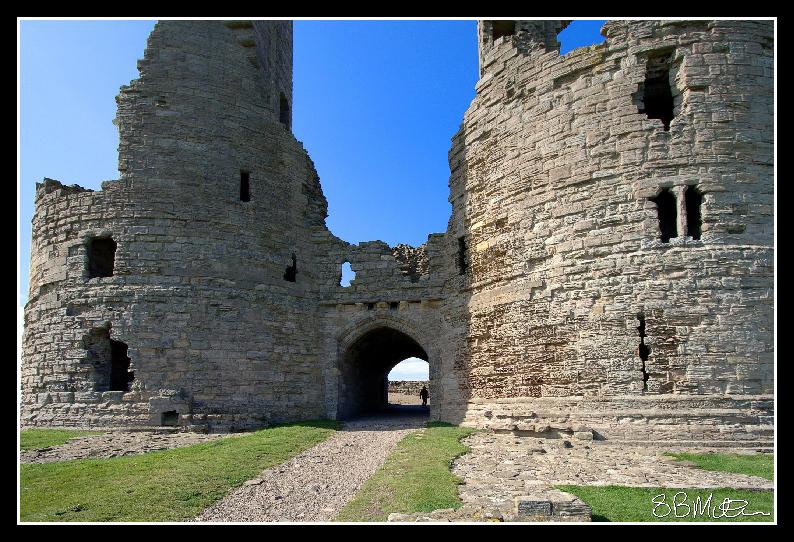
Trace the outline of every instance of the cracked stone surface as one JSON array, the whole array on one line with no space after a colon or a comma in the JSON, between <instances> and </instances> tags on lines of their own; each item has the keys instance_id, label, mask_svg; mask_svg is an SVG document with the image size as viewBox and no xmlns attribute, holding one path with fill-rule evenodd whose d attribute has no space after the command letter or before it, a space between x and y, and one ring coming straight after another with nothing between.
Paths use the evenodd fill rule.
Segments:
<instances>
[{"instance_id":1,"label":"cracked stone surface","mask_svg":"<svg viewBox=\"0 0 794 542\"><path fill-rule=\"evenodd\" d=\"M641 487L687 487L708 488L727 487L753 489L773 489L773 482L764 478L732 473L705 471L690 464L678 462L663 453L673 451L708 452L714 449L677 449L673 446L629 447L614 443L555 439L517 438L512 435L481 432L467 437L463 442L473 450L456 460L452 471L466 482L460 486L460 496L464 503L470 503L507 512L512 508L514 498L545 487L557 485L615 485ZM746 452L746 450L722 449L718 451L729 453Z\"/></svg>"},{"instance_id":2,"label":"cracked stone surface","mask_svg":"<svg viewBox=\"0 0 794 542\"><path fill-rule=\"evenodd\" d=\"M181 447L197 444L221 438L233 437L233 434L205 434L177 432L137 431L115 431L107 433L73 438L61 445L34 450L20 452L20 463L44 463L77 459L96 458L108 458L145 453L155 451Z\"/></svg>"},{"instance_id":3,"label":"cracked stone surface","mask_svg":"<svg viewBox=\"0 0 794 542\"><path fill-rule=\"evenodd\" d=\"M196 520L218 522L331 521L352 498L361 485L380 467L401 439L411 432L423 427L426 417L409 415L396 417L369 417L346 422L342 429L328 439L288 461L264 471L257 477L248 481L202 513Z\"/></svg>"}]
</instances>

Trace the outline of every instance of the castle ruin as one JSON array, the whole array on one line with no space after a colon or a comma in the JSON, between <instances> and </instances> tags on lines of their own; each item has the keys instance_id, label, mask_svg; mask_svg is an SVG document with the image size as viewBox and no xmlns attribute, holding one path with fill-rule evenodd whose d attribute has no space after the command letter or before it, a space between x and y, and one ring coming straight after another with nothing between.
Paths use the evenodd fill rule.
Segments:
<instances>
[{"instance_id":1,"label":"castle ruin","mask_svg":"<svg viewBox=\"0 0 794 542\"><path fill-rule=\"evenodd\" d=\"M380 241L348 244L326 229L327 204L311 159L292 133L292 24L288 21L160 21L152 31L137 78L118 95L119 178L94 191L46 179L37 186L23 348L21 421L24 426L136 427L169 425L199 431L243 430L277 422L316 418L342 419L382 407L386 400L386 375L395 364L414 355L430 365L431 418L530 435L560 435L587 429L597 438L645 441L658 438L705 442L770 442L773 424L773 23L769 21L609 21L601 30L607 41L560 56L557 35L569 21L479 21L479 83L449 153L451 216L446 233L430 234L425 245L391 247ZM349 287L340 286L341 265L348 261L356 275Z\"/></svg>"}]
</instances>

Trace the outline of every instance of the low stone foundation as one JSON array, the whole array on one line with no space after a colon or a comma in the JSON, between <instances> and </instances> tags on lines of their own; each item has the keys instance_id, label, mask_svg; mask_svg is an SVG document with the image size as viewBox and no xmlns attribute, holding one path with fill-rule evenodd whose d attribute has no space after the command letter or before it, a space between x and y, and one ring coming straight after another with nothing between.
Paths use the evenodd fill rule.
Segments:
<instances>
[{"instance_id":1,"label":"low stone foundation","mask_svg":"<svg viewBox=\"0 0 794 542\"><path fill-rule=\"evenodd\" d=\"M774 430L774 402L772 396L748 396L738 397L709 395L695 396L656 395L652 396L626 396L583 398L517 398L493 400L473 400L469 402L462 425L490 429L496 432L510 432L520 436L569 439L618 440L625 443L646 443L652 440L682 444L691 443L703 446L772 447Z\"/></svg>"}]
</instances>

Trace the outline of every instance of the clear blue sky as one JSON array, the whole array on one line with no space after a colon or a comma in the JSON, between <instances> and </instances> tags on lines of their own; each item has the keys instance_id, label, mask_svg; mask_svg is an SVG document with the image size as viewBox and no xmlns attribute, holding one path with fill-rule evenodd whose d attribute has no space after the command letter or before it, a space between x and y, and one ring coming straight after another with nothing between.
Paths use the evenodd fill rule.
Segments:
<instances>
[{"instance_id":1,"label":"clear blue sky","mask_svg":"<svg viewBox=\"0 0 794 542\"><path fill-rule=\"evenodd\" d=\"M294 78L293 133L303 142L316 165L329 206L328 226L334 234L351 243L379 239L390 243L423 244L430 233L445 231L449 217L447 152L473 95L478 76L476 20L464 21L295 21L294 26ZM35 184L45 177L98 190L102 181L118 178L117 159L118 134L113 121L119 87L137 77L136 61L141 58L154 21L21 21L20 26L20 278L20 306L27 302L30 242ZM577 21L560 35L563 52L604 40L597 32L604 21Z\"/></svg>"}]
</instances>

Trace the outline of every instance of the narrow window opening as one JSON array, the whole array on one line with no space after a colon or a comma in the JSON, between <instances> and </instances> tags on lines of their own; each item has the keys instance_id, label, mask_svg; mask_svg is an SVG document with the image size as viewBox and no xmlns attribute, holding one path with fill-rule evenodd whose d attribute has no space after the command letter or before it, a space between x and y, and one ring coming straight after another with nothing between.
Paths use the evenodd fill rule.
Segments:
<instances>
[{"instance_id":1,"label":"narrow window opening","mask_svg":"<svg viewBox=\"0 0 794 542\"><path fill-rule=\"evenodd\" d=\"M179 415L177 411L166 411L161 414L161 426L178 426L179 419Z\"/></svg>"},{"instance_id":2,"label":"narrow window opening","mask_svg":"<svg viewBox=\"0 0 794 542\"><path fill-rule=\"evenodd\" d=\"M661 242L668 243L670 239L677 236L677 213L675 197L668 188L664 188L657 196L650 199L656 204L659 223L659 227L661 235Z\"/></svg>"},{"instance_id":3,"label":"narrow window opening","mask_svg":"<svg viewBox=\"0 0 794 542\"><path fill-rule=\"evenodd\" d=\"M285 95L282 92L280 95L280 104L279 119L282 124L288 129L290 128L290 108L289 103Z\"/></svg>"},{"instance_id":4,"label":"narrow window opening","mask_svg":"<svg viewBox=\"0 0 794 542\"><path fill-rule=\"evenodd\" d=\"M120 341L111 340L111 359L110 382L110 391L129 391L129 383L134 380L134 372L129 371L131 361L127 354L128 350L128 345Z\"/></svg>"},{"instance_id":5,"label":"narrow window opening","mask_svg":"<svg viewBox=\"0 0 794 542\"><path fill-rule=\"evenodd\" d=\"M115 254L117 246L116 242L111 238L96 238L89 241L88 252L88 264L89 278L113 276L115 259Z\"/></svg>"},{"instance_id":6,"label":"narrow window opening","mask_svg":"<svg viewBox=\"0 0 794 542\"><path fill-rule=\"evenodd\" d=\"M241 170L240 173L240 200L244 202L250 202L250 176L249 172Z\"/></svg>"},{"instance_id":7,"label":"narrow window opening","mask_svg":"<svg viewBox=\"0 0 794 542\"><path fill-rule=\"evenodd\" d=\"M292 265L287 267L284 274L284 280L291 282L296 282L297 267L296 262L296 255L293 253L291 256L292 261Z\"/></svg>"},{"instance_id":8,"label":"narrow window opening","mask_svg":"<svg viewBox=\"0 0 794 542\"><path fill-rule=\"evenodd\" d=\"M373 310L375 305L374 303L368 303L367 305L367 309L369 310Z\"/></svg>"},{"instance_id":9,"label":"narrow window opening","mask_svg":"<svg viewBox=\"0 0 794 542\"><path fill-rule=\"evenodd\" d=\"M397 310L399 307L399 302L390 302L389 305L390 310Z\"/></svg>"},{"instance_id":10,"label":"narrow window opening","mask_svg":"<svg viewBox=\"0 0 794 542\"><path fill-rule=\"evenodd\" d=\"M686 211L687 225L687 233L694 240L699 240L701 236L701 229L702 221L701 214L702 194L693 186L688 186L684 194Z\"/></svg>"},{"instance_id":11,"label":"narrow window opening","mask_svg":"<svg viewBox=\"0 0 794 542\"><path fill-rule=\"evenodd\" d=\"M641 84L636 97L641 97L640 102L635 102L638 106L638 112L646 114L649 119L658 119L662 121L665 131L669 131L670 123L674 117L674 101L670 81L670 72L672 52L652 55L647 58L645 82Z\"/></svg>"},{"instance_id":12,"label":"narrow window opening","mask_svg":"<svg viewBox=\"0 0 794 542\"><path fill-rule=\"evenodd\" d=\"M459 274L462 275L466 274L468 266L468 260L466 240L464 236L458 238L458 264Z\"/></svg>"},{"instance_id":13,"label":"narrow window opening","mask_svg":"<svg viewBox=\"0 0 794 542\"><path fill-rule=\"evenodd\" d=\"M340 286L345 287L349 287L351 283L355 278L356 274L352 269L351 265L347 260L341 264Z\"/></svg>"},{"instance_id":14,"label":"narrow window opening","mask_svg":"<svg viewBox=\"0 0 794 542\"><path fill-rule=\"evenodd\" d=\"M642 362L641 369L643 385L643 391L647 391L648 387L647 383L649 379L649 375L646 369L645 363L648 359L651 351L649 347L643 342L646 335L645 330L645 316L641 313L637 315L640 324L637 328L641 340L638 349L638 354Z\"/></svg>"},{"instance_id":15,"label":"narrow window opening","mask_svg":"<svg viewBox=\"0 0 794 542\"><path fill-rule=\"evenodd\" d=\"M494 41L501 37L509 35L514 35L516 30L516 25L515 21L492 21L492 35Z\"/></svg>"}]
</instances>

